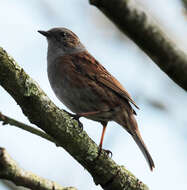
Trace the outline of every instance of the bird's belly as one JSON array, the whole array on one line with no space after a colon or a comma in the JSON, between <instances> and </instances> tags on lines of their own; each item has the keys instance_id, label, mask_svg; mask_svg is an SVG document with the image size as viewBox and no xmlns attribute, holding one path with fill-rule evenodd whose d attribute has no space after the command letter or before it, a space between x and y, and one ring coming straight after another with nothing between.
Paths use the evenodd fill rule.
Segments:
<instances>
[{"instance_id":1,"label":"bird's belly","mask_svg":"<svg viewBox=\"0 0 187 190\"><path fill-rule=\"evenodd\" d=\"M97 114L86 116L89 120L90 119L97 121L107 121L112 120L112 119L114 115L114 111L115 110L111 111L111 107L106 103L103 100L102 93L104 93L105 92L101 92L101 94L97 93L93 87L87 86L82 87L79 85L75 85L75 81L68 80L68 78L58 78L58 75L53 78L49 76L49 80L52 88L59 100L68 108L73 112L76 113L85 113L98 111L98 114Z\"/></svg>"},{"instance_id":2,"label":"bird's belly","mask_svg":"<svg viewBox=\"0 0 187 190\"><path fill-rule=\"evenodd\" d=\"M82 113L94 111L98 110L98 107L96 102L98 102L97 97L96 98L92 92L91 94L89 89L72 87L67 87L67 85L66 83L65 88L63 88L64 86L62 86L59 88L54 89L56 95L63 104L67 107L73 112L78 113Z\"/></svg>"}]
</instances>

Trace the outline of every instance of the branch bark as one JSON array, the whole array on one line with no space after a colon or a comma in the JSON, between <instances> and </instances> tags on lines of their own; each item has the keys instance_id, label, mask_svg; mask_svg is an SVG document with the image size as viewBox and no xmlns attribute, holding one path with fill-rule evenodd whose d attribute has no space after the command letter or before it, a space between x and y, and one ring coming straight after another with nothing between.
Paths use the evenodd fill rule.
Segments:
<instances>
[{"instance_id":1,"label":"branch bark","mask_svg":"<svg viewBox=\"0 0 187 190\"><path fill-rule=\"evenodd\" d=\"M73 120L67 113L61 110L57 107L54 104L41 89L35 81L28 76L20 66L0 47L0 84L14 99L21 108L23 112L28 118L30 122L36 125L57 141L59 145L63 147L67 151L91 174L96 184L100 184L105 190L113 189L124 190L126 189L131 190L146 190L149 188L142 183L132 174L122 166L117 165L114 161L103 152L98 158L98 153L99 149L97 145L89 138L85 131L81 131L78 125L77 121Z\"/></svg>"},{"instance_id":2,"label":"branch bark","mask_svg":"<svg viewBox=\"0 0 187 190\"><path fill-rule=\"evenodd\" d=\"M72 187L65 187L67 188L62 187L56 183L52 181L42 178L30 172L24 170L17 165L17 164L10 156L4 148L0 148L0 179L5 179L9 180L13 182L18 186L23 186L29 188L33 190L76 190L76 188Z\"/></svg>"},{"instance_id":3,"label":"branch bark","mask_svg":"<svg viewBox=\"0 0 187 190\"><path fill-rule=\"evenodd\" d=\"M90 4L94 5L99 9L113 22L130 38L159 66L169 77L185 90L187 90L187 55L166 35L151 17L144 11L137 4L134 0L89 0Z\"/></svg>"},{"instance_id":4,"label":"branch bark","mask_svg":"<svg viewBox=\"0 0 187 190\"><path fill-rule=\"evenodd\" d=\"M183 4L185 9L187 10L187 0L181 0Z\"/></svg>"},{"instance_id":5,"label":"branch bark","mask_svg":"<svg viewBox=\"0 0 187 190\"><path fill-rule=\"evenodd\" d=\"M17 127L31 133L41 137L47 140L57 144L58 143L54 141L56 140L54 139L50 136L47 134L43 132L42 131L30 126L16 120L7 116L6 116L0 112L0 121L4 122L1 124L5 125L9 124L9 125Z\"/></svg>"}]
</instances>

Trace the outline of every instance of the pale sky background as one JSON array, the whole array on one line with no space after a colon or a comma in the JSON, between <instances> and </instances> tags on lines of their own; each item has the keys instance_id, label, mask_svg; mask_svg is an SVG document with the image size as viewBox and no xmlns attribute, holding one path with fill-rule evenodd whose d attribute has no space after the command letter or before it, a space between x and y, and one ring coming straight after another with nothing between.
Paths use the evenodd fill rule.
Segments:
<instances>
[{"instance_id":1,"label":"pale sky background","mask_svg":"<svg viewBox=\"0 0 187 190\"><path fill-rule=\"evenodd\" d=\"M104 141L104 148L109 149L113 152L113 158L119 165L123 165L139 178L143 182L148 185L151 190L166 189L174 190L179 189L187 189L187 118L186 114L187 104L187 94L166 76L136 45L125 36L98 10L94 7L89 5L87 0L39 0L26 1L22 0L1 0L0 11L1 24L0 37L0 46L7 50L8 52L31 77L35 79L52 100L61 108L65 108L57 99L51 89L47 78L46 67L47 43L45 39L36 30L47 30L53 27L61 26L69 28L78 35L91 54L95 56L123 85L130 93L141 109L137 111L138 115L137 118L140 130L144 140L154 160L156 168L154 172L150 172L146 162L142 154L130 136L120 126L113 122L109 124ZM95 185L89 173L62 148L58 148L53 144L29 133L11 126L2 126L0 123L0 147L5 147L13 158L18 162L20 166L41 176L55 181L64 186L74 186L81 190L101 190L101 187ZM168 35L185 51L187 50L187 17L185 16L183 7L179 0L161 0L153 1L145 0L143 1L139 0L141 6L153 16L156 21ZM0 87L0 110L2 113L29 124L29 122L13 99L7 93L4 89ZM84 129L98 145L102 128L99 123L91 121L85 119L81 119L84 125ZM0 190L12 189L7 187L0 180Z\"/></svg>"}]
</instances>

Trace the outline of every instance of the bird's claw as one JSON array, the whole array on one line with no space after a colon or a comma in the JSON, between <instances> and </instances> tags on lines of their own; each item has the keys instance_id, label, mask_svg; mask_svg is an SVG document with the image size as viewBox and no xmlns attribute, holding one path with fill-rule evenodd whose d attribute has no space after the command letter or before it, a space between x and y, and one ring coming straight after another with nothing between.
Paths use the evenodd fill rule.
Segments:
<instances>
[{"instance_id":1,"label":"bird's claw","mask_svg":"<svg viewBox=\"0 0 187 190\"><path fill-rule=\"evenodd\" d=\"M110 150L102 149L107 155L107 156L112 157L113 155L111 151Z\"/></svg>"},{"instance_id":2,"label":"bird's claw","mask_svg":"<svg viewBox=\"0 0 187 190\"><path fill-rule=\"evenodd\" d=\"M77 114L73 114L68 112L69 111L63 110L65 112L71 116L71 117L77 121L79 126L81 130L82 133L83 129L83 124L79 121L81 120L79 120L81 116Z\"/></svg>"},{"instance_id":3,"label":"bird's claw","mask_svg":"<svg viewBox=\"0 0 187 190\"><path fill-rule=\"evenodd\" d=\"M110 150L106 150L106 149L99 148L98 157L100 156L102 151L103 151L108 155L106 156L112 157L113 154L112 153Z\"/></svg>"},{"instance_id":4,"label":"bird's claw","mask_svg":"<svg viewBox=\"0 0 187 190\"><path fill-rule=\"evenodd\" d=\"M103 149L104 152L110 157L114 156L113 155L111 151L109 150L107 150Z\"/></svg>"},{"instance_id":5,"label":"bird's claw","mask_svg":"<svg viewBox=\"0 0 187 190\"><path fill-rule=\"evenodd\" d=\"M76 120L77 121L80 128L81 132L83 131L83 125L81 121L79 120L80 118L80 116L76 114L72 114L72 118Z\"/></svg>"}]
</instances>

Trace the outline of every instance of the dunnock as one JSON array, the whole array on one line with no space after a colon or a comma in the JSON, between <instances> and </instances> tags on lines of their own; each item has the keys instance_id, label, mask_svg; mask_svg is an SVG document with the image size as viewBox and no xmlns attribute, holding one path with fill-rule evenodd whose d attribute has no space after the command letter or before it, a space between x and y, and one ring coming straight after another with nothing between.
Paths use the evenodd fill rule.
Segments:
<instances>
[{"instance_id":1,"label":"dunnock","mask_svg":"<svg viewBox=\"0 0 187 190\"><path fill-rule=\"evenodd\" d=\"M141 150L147 161L151 170L154 168L154 163L141 137L135 117L136 113L131 106L132 103L137 109L138 107L124 88L93 56L89 54L89 53L76 35L71 31L65 28L54 28L48 31L37 31L46 37L48 42L48 53L47 57L48 67L47 66L49 80L52 88L56 95L62 103L68 107L72 112L76 113L78 117L83 116L89 119L100 122L102 124L103 128L101 139L99 147L102 149L103 138L108 121L114 121L121 125L125 129L129 132Z\"/></svg>"}]
</instances>

